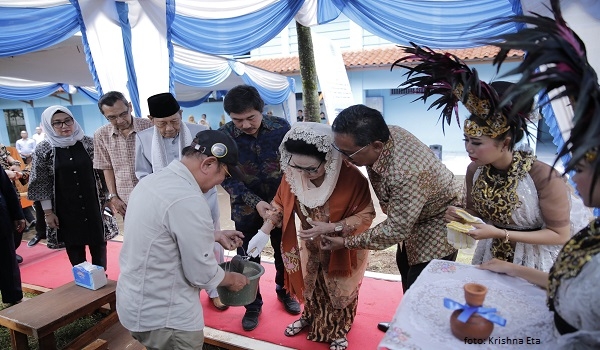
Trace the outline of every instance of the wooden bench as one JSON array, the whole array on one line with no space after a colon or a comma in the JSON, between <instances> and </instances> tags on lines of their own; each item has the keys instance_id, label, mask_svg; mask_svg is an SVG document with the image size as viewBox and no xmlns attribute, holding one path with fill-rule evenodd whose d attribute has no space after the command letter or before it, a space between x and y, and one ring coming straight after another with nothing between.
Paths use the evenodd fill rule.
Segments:
<instances>
[{"instance_id":1,"label":"wooden bench","mask_svg":"<svg viewBox=\"0 0 600 350\"><path fill-rule=\"evenodd\" d=\"M99 322L68 345L65 349L81 349L92 342L109 327L118 322L116 310L116 296L115 292L116 282L109 280L105 286L95 291L78 286L73 282L51 290L33 298L0 311L0 325L10 329L12 349L29 349L27 336L32 336L37 339L40 350L56 349L56 343L54 332L60 328L71 323L84 316L89 315L106 304L110 305L109 314Z\"/></svg>"}]
</instances>

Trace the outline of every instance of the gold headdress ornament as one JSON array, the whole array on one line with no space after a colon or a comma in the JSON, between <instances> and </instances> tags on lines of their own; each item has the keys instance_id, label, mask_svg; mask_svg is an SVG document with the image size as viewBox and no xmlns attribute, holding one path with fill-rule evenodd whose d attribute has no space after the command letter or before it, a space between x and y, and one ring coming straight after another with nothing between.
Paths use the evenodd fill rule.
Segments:
<instances>
[{"instance_id":1,"label":"gold headdress ornament","mask_svg":"<svg viewBox=\"0 0 600 350\"><path fill-rule=\"evenodd\" d=\"M470 113L479 116L488 126L481 126L474 121L469 119L465 120L463 129L466 134L472 137L488 136L492 138L495 138L507 132L511 128L508 124L508 119L501 113L493 113L490 109L490 105L489 101L485 99L477 98L473 93L469 93L464 105ZM459 99L463 94L463 87L461 83L453 90L453 94Z\"/></svg>"},{"instance_id":2,"label":"gold headdress ornament","mask_svg":"<svg viewBox=\"0 0 600 350\"><path fill-rule=\"evenodd\" d=\"M405 88L420 88L425 92L417 100L421 99L425 102L432 95L442 95L428 108L442 109L440 116L450 125L453 113L459 125L458 110L458 103L461 102L469 112L485 122L482 126L472 120L465 121L464 132L470 136L477 137L485 135L494 138L504 134L512 128L521 129L528 135L527 128L523 126L528 117L526 113L511 113L511 106L507 105L499 109L500 97L495 89L486 83L479 80L477 71L469 67L456 56L449 53L438 53L427 47L421 47L411 42L412 47L402 47L408 55L398 60L392 65L407 69L407 79L401 86ZM418 62L416 66L404 65L408 62Z\"/></svg>"}]
</instances>

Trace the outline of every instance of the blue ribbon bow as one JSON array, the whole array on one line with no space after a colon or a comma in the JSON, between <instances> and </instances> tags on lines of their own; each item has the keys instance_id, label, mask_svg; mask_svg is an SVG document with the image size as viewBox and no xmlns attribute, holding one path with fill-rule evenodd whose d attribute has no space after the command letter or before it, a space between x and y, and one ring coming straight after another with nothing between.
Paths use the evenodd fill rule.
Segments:
<instances>
[{"instance_id":1,"label":"blue ribbon bow","mask_svg":"<svg viewBox=\"0 0 600 350\"><path fill-rule=\"evenodd\" d=\"M458 320L464 323L466 323L471 316L475 313L488 320L501 326L505 326L507 320L495 314L496 310L495 308L474 307L467 304L463 305L453 300L448 298L444 298L444 306L449 309L454 310L463 310L459 316L458 315Z\"/></svg>"}]
</instances>

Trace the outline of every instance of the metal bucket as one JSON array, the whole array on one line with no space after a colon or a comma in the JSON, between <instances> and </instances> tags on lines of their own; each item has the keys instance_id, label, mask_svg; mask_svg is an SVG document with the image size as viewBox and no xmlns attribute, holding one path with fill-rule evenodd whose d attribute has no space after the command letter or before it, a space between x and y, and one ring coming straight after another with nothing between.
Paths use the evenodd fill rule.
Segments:
<instances>
[{"instance_id":1,"label":"metal bucket","mask_svg":"<svg viewBox=\"0 0 600 350\"><path fill-rule=\"evenodd\" d=\"M247 260L243 260L243 275L249 278L249 284L244 287L240 291L234 292L223 286L217 287L217 292L222 303L229 306L243 306L252 303L256 298L260 278L265 272L264 267L257 263ZM218 264L226 271L231 271L230 262Z\"/></svg>"}]
</instances>

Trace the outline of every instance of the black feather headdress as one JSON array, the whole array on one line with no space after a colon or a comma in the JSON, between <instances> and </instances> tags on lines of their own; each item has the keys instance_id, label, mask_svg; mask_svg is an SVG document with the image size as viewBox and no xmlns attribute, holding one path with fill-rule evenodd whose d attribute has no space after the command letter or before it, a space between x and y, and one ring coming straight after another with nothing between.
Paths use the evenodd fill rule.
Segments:
<instances>
[{"instance_id":1,"label":"black feather headdress","mask_svg":"<svg viewBox=\"0 0 600 350\"><path fill-rule=\"evenodd\" d=\"M406 88L419 88L423 90L423 94L412 102L422 99L425 103L431 95L440 95L428 108L441 109L440 117L443 121L441 125L444 129L444 121L450 126L453 115L460 127L460 122L458 114L458 102L462 103L472 115L476 115L488 125L480 128L473 123L472 136L486 135L495 138L511 129L518 128L527 133L523 119L527 118L531 107L531 100L528 109L523 113L511 113L512 105L506 104L500 109L501 99L497 91L490 85L480 80L476 70L469 67L456 56L449 53L438 53L427 47L421 47L411 42L412 47L402 47L407 55L399 59L392 64L392 68L401 67L409 70L405 73L407 80L399 86ZM417 62L417 65L409 65L410 62Z\"/></svg>"},{"instance_id":2,"label":"black feather headdress","mask_svg":"<svg viewBox=\"0 0 600 350\"><path fill-rule=\"evenodd\" d=\"M556 95L549 100L568 97L573 107L573 121L574 125L569 138L559 152L557 159L570 153L571 159L565 167L566 172L572 170L577 163L583 159L594 165L597 175L600 168L600 159L597 155L600 144L600 91L596 73L588 61L584 43L568 26L562 16L558 0L551 0L551 9L555 18L546 17L538 14L513 16L506 19L499 19L495 23L508 23L515 22L529 25L517 33L501 35L495 38L492 44L500 48L500 52L495 59L494 63L499 69L510 50L523 50L528 53L522 63L506 75L522 73L520 80L500 104L501 105L510 101L514 104L518 104L541 91L549 92L555 91Z\"/></svg>"}]
</instances>

